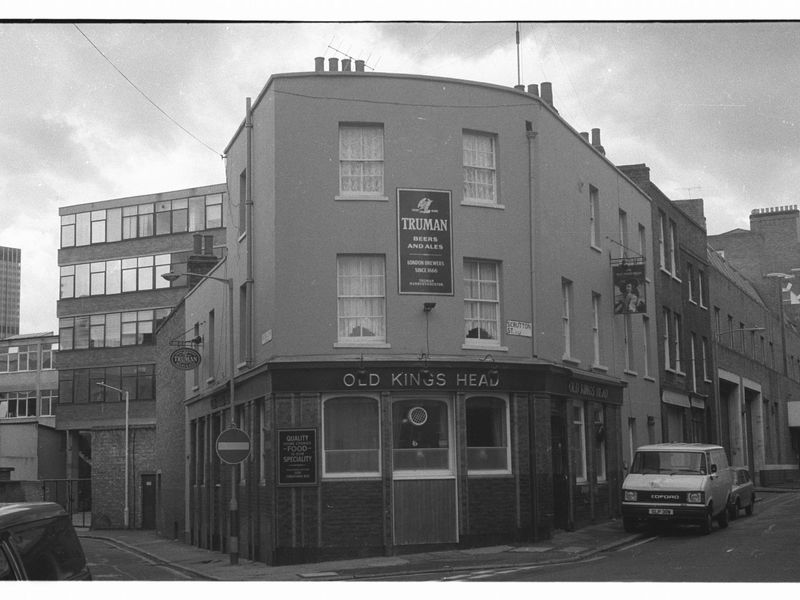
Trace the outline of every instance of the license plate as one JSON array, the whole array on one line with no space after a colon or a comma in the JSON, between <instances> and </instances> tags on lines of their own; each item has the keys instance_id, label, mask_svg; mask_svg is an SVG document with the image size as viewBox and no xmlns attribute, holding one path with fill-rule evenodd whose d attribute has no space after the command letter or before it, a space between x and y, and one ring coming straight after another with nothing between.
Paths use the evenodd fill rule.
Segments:
<instances>
[{"instance_id":1,"label":"license plate","mask_svg":"<svg viewBox=\"0 0 800 600\"><path fill-rule=\"evenodd\" d=\"M655 508L650 508L649 510L649 514L652 515L673 515L673 509Z\"/></svg>"}]
</instances>

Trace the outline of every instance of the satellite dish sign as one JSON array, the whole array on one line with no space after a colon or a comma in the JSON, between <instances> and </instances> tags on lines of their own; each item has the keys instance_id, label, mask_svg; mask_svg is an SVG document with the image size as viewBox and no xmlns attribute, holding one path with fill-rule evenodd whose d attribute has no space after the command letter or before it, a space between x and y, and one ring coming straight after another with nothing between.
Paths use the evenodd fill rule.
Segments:
<instances>
[{"instance_id":1,"label":"satellite dish sign","mask_svg":"<svg viewBox=\"0 0 800 600\"><path fill-rule=\"evenodd\" d=\"M173 351L170 356L170 361L173 366L181 370L193 370L200 364L202 357L198 351L189 347L180 347Z\"/></svg>"}]
</instances>

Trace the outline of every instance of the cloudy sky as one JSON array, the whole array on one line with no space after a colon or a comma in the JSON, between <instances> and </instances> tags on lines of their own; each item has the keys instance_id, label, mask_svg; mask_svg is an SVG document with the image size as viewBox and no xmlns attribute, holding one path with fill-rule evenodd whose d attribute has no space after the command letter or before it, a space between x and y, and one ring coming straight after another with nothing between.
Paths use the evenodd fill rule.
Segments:
<instances>
[{"instance_id":1,"label":"cloudy sky","mask_svg":"<svg viewBox=\"0 0 800 600\"><path fill-rule=\"evenodd\" d=\"M0 22L0 244L23 249L21 332L57 331L58 276L59 207L222 182L225 168L220 155L243 118L246 96L256 97L272 73L313 70L314 56L365 58L368 69L468 79L512 86L518 83L514 17L504 22L452 22L437 14L435 23L410 20L383 22L210 23L124 22ZM752 208L796 204L800 169L800 43L800 22L580 22L573 19L568 22L520 22L520 67L522 84L552 81L556 108L579 132L599 127L608 158L616 164L648 163L653 181L671 198L704 197L709 234L747 226ZM330 12L308 18L331 18Z\"/></svg>"}]
</instances>

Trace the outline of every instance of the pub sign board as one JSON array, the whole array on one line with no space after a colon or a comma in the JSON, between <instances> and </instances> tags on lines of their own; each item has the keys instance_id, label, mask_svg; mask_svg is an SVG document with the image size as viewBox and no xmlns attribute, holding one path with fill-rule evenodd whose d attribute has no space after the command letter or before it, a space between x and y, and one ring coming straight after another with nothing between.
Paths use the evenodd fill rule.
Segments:
<instances>
[{"instance_id":1,"label":"pub sign board","mask_svg":"<svg viewBox=\"0 0 800 600\"><path fill-rule=\"evenodd\" d=\"M447 191L412 189L397 189L398 263L399 294L453 295L451 193Z\"/></svg>"},{"instance_id":2,"label":"pub sign board","mask_svg":"<svg viewBox=\"0 0 800 600\"><path fill-rule=\"evenodd\" d=\"M305 429L278 429L278 486L293 486L318 485L318 463L317 430L313 428Z\"/></svg>"}]
</instances>

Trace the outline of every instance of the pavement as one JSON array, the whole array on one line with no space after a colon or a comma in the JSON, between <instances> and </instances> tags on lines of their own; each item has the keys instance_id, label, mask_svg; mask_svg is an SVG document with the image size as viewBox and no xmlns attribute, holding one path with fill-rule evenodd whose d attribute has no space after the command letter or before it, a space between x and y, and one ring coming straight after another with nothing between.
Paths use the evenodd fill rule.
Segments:
<instances>
[{"instance_id":1,"label":"pavement","mask_svg":"<svg viewBox=\"0 0 800 600\"><path fill-rule=\"evenodd\" d=\"M231 565L229 555L216 551L199 548L181 541L158 536L153 530L96 530L77 528L79 537L103 540L194 578L216 581L252 582L259 581L322 581L367 580L372 578L392 576L397 577L426 574L442 578L475 569L498 569L579 561L595 554L633 543L647 536L647 532L629 534L624 531L621 519L594 524L571 532L557 530L551 539L535 543L525 543L362 558L279 566L271 566L240 557L236 565ZM756 492L796 492L800 490L793 486L781 488L757 488Z\"/></svg>"}]
</instances>

